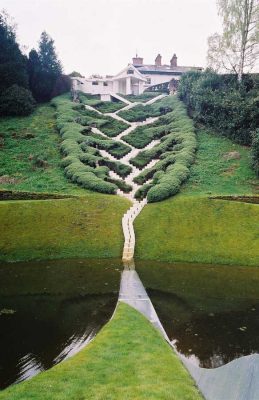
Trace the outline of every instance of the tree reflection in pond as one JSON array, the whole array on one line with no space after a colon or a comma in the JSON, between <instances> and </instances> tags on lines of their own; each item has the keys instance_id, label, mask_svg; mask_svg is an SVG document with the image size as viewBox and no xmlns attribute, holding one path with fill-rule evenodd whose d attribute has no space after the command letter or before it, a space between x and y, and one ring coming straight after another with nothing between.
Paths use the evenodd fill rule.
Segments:
<instances>
[{"instance_id":1,"label":"tree reflection in pond","mask_svg":"<svg viewBox=\"0 0 259 400\"><path fill-rule=\"evenodd\" d=\"M39 372L49 368L80 350L98 331L110 318L117 302L120 278L119 270L120 266L120 260L65 260L60 261L8 264L0 264L0 310L10 310L0 314L0 387L3 388L11 384L28 378Z\"/></svg>"},{"instance_id":2,"label":"tree reflection in pond","mask_svg":"<svg viewBox=\"0 0 259 400\"><path fill-rule=\"evenodd\" d=\"M153 262L137 262L137 270L148 292L160 319L168 335L180 353L189 358L198 365L207 368L215 368L227 363L238 357L259 352L259 269L248 267L220 266L187 264L169 264Z\"/></svg>"}]
</instances>

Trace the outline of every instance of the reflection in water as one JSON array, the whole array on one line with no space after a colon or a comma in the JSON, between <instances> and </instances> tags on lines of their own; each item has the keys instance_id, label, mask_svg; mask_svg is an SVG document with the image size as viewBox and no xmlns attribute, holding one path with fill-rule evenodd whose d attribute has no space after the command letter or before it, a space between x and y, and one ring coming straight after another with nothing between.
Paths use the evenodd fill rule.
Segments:
<instances>
[{"instance_id":1,"label":"reflection in water","mask_svg":"<svg viewBox=\"0 0 259 400\"><path fill-rule=\"evenodd\" d=\"M113 312L117 301L120 277L118 267L119 261L104 260L72 261L58 261L34 263L0 264L0 388L3 388L15 382L19 382L49 368L79 351L88 342L95 336L98 331L109 319Z\"/></svg>"},{"instance_id":2,"label":"reflection in water","mask_svg":"<svg viewBox=\"0 0 259 400\"><path fill-rule=\"evenodd\" d=\"M183 264L168 264L152 262L137 262L137 269L157 312L160 319L169 337L179 352L201 367L210 368L218 367L231 361L236 358L254 353L259 353L259 269L246 267L214 266Z\"/></svg>"}]
</instances>

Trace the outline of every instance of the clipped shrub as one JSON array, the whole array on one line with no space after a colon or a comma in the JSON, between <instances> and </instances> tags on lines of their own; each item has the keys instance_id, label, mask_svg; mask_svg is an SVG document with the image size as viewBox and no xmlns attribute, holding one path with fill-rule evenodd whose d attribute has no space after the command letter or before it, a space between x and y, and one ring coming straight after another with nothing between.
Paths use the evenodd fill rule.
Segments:
<instances>
[{"instance_id":1,"label":"clipped shrub","mask_svg":"<svg viewBox=\"0 0 259 400\"><path fill-rule=\"evenodd\" d=\"M139 200L141 200L145 198L148 192L151 188L154 185L150 184L144 184L143 186L138 189L135 195L135 198Z\"/></svg>"},{"instance_id":2,"label":"clipped shrub","mask_svg":"<svg viewBox=\"0 0 259 400\"><path fill-rule=\"evenodd\" d=\"M0 99L0 115L13 116L26 116L31 114L35 108L36 104L35 100L34 100L30 91L24 88L17 85L13 85L7 89L1 94Z\"/></svg>"},{"instance_id":3,"label":"clipped shrub","mask_svg":"<svg viewBox=\"0 0 259 400\"><path fill-rule=\"evenodd\" d=\"M127 184L125 181L117 179L112 179L114 178L107 177L106 181L107 180L109 182L116 184L117 187L121 190L126 193L128 193L132 190L132 186Z\"/></svg>"}]
</instances>

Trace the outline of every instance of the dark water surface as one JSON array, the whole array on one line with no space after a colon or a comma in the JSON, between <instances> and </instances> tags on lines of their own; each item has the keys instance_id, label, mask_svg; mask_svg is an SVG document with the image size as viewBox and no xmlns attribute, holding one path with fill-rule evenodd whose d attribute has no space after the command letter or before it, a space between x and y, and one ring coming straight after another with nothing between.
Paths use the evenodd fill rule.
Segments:
<instances>
[{"instance_id":1,"label":"dark water surface","mask_svg":"<svg viewBox=\"0 0 259 400\"><path fill-rule=\"evenodd\" d=\"M247 267L221 266L190 264L169 264L149 261L136 263L136 268L170 340L174 343L177 351L191 360L197 365L207 368L213 368L218 367L240 357L254 353L259 353L259 268Z\"/></svg>"},{"instance_id":2,"label":"dark water surface","mask_svg":"<svg viewBox=\"0 0 259 400\"><path fill-rule=\"evenodd\" d=\"M110 319L117 302L120 279L120 260L61 260L53 261L7 264L0 264L0 388L4 388L13 383L21 381L49 368L80 350L88 341L92 339L104 324Z\"/></svg>"}]
</instances>

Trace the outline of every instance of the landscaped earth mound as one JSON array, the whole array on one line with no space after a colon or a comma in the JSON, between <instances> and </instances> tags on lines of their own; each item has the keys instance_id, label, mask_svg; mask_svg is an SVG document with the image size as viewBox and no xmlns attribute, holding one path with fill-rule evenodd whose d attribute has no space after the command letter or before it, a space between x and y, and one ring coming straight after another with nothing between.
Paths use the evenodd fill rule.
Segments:
<instances>
[{"instance_id":1,"label":"landscaped earth mound","mask_svg":"<svg viewBox=\"0 0 259 400\"><path fill-rule=\"evenodd\" d=\"M181 185L189 176L189 168L194 160L196 148L196 139L192 122L188 117L182 103L175 96L155 95L153 94L147 102L144 93L142 104L138 101L123 106L122 101L108 103L102 102L95 96L79 94L80 103L73 103L67 95L55 98L52 103L56 108L57 127L62 138L61 149L64 156L62 163L66 177L87 189L103 193L122 195L131 199L135 198L140 199L147 197L149 202L160 201L177 193Z\"/></svg>"}]
</instances>

